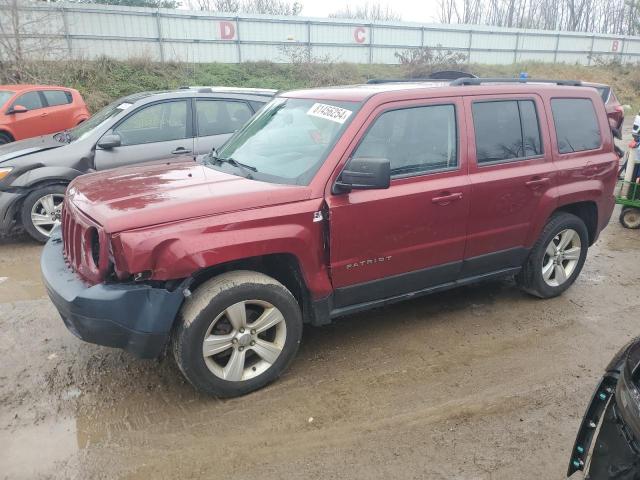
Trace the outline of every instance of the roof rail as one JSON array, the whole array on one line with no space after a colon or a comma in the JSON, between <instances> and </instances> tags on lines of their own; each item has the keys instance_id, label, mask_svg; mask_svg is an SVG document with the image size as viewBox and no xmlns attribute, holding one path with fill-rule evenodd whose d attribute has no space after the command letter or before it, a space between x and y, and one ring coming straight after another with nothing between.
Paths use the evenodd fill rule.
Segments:
<instances>
[{"instance_id":1,"label":"roof rail","mask_svg":"<svg viewBox=\"0 0 640 480\"><path fill-rule=\"evenodd\" d=\"M567 86L582 86L582 82L577 80L552 80L540 79L518 78L459 78L450 82L450 86L456 86L479 85L486 83L546 83Z\"/></svg>"},{"instance_id":2,"label":"roof rail","mask_svg":"<svg viewBox=\"0 0 640 480\"><path fill-rule=\"evenodd\" d=\"M440 82L444 81L439 79L425 78L409 78L395 79L376 78L367 80L366 84L374 84L397 83L410 83L431 82Z\"/></svg>"},{"instance_id":3,"label":"roof rail","mask_svg":"<svg viewBox=\"0 0 640 480\"><path fill-rule=\"evenodd\" d=\"M437 71L433 72L427 77L410 78L390 79L370 79L365 83L370 84L399 83L431 82L449 81L463 78L477 78L474 74L461 71L446 70L442 71Z\"/></svg>"}]
</instances>

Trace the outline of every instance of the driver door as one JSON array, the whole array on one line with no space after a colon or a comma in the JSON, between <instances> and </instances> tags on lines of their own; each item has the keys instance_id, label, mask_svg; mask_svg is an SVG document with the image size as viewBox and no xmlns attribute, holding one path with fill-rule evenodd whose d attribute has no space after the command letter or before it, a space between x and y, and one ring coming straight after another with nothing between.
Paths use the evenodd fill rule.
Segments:
<instances>
[{"instance_id":1,"label":"driver door","mask_svg":"<svg viewBox=\"0 0 640 480\"><path fill-rule=\"evenodd\" d=\"M357 190L328 196L330 224L330 257L331 277L335 291L334 304L337 308L388 298L454 281L458 278L461 269L466 239L466 226L469 207L469 179L467 173L464 107L459 97L435 102L425 100L396 103L379 108L369 120L364 133L350 154L350 158L378 157L387 158L391 166L391 181L389 189Z\"/></svg>"},{"instance_id":2,"label":"driver door","mask_svg":"<svg viewBox=\"0 0 640 480\"><path fill-rule=\"evenodd\" d=\"M97 170L102 170L140 163L162 160L169 160L175 157L193 154L194 144L191 109L191 103L189 99L182 99L159 102L143 106L130 114L104 135L114 134L120 137L121 145L106 150L96 145L95 158L95 165Z\"/></svg>"},{"instance_id":3,"label":"driver door","mask_svg":"<svg viewBox=\"0 0 640 480\"><path fill-rule=\"evenodd\" d=\"M28 111L21 113L15 113L7 114L8 123L14 133L16 139L19 140L46 134L56 130L51 128L50 122L42 97L38 91L30 91L20 96L13 102L8 110L17 105L25 107Z\"/></svg>"}]
</instances>

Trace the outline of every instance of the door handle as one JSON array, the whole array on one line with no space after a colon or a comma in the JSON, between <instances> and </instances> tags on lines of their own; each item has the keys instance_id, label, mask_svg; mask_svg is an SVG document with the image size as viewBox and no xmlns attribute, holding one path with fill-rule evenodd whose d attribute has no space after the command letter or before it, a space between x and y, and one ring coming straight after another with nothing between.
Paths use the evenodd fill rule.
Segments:
<instances>
[{"instance_id":1,"label":"door handle","mask_svg":"<svg viewBox=\"0 0 640 480\"><path fill-rule=\"evenodd\" d=\"M191 153L191 150L186 149L183 147L179 147L177 148L170 153L175 154L182 154Z\"/></svg>"},{"instance_id":2,"label":"door handle","mask_svg":"<svg viewBox=\"0 0 640 480\"><path fill-rule=\"evenodd\" d=\"M525 182L525 186L535 189L541 187L548 184L550 182L550 178L544 177L542 178L535 178Z\"/></svg>"},{"instance_id":3,"label":"door handle","mask_svg":"<svg viewBox=\"0 0 640 480\"><path fill-rule=\"evenodd\" d=\"M588 176L592 176L596 175L600 173L602 169L602 166L598 165L588 165L583 168L584 175Z\"/></svg>"},{"instance_id":4,"label":"door handle","mask_svg":"<svg viewBox=\"0 0 640 480\"><path fill-rule=\"evenodd\" d=\"M40 117L45 117L49 114L46 112L44 112L40 114Z\"/></svg>"},{"instance_id":5,"label":"door handle","mask_svg":"<svg viewBox=\"0 0 640 480\"><path fill-rule=\"evenodd\" d=\"M432 203L443 205L447 205L454 201L463 199L463 192L457 192L452 194L447 194L440 196L432 198Z\"/></svg>"}]
</instances>

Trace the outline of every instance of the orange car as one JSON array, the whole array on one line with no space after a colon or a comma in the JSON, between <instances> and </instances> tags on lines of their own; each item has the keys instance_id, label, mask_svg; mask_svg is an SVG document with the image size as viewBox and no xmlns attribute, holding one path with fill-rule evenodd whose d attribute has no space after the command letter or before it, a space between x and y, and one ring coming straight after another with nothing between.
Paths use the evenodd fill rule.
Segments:
<instances>
[{"instance_id":1,"label":"orange car","mask_svg":"<svg viewBox=\"0 0 640 480\"><path fill-rule=\"evenodd\" d=\"M89 118L90 114L81 96L77 90L69 88L54 86L24 85L0 85L0 145L17 140L58 132L75 126Z\"/></svg>"}]
</instances>

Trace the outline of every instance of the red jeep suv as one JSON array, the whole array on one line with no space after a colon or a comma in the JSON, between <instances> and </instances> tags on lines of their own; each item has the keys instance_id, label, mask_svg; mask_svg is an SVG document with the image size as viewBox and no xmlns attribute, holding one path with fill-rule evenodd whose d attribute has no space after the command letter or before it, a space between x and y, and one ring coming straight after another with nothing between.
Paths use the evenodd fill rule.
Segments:
<instances>
[{"instance_id":1,"label":"red jeep suv","mask_svg":"<svg viewBox=\"0 0 640 480\"><path fill-rule=\"evenodd\" d=\"M448 83L390 83L294 91L282 94L266 105L218 151L201 158L79 176L69 186L64 206L61 231L55 231L43 252L41 265L48 292L69 330L85 341L124 349L145 358L160 356L169 347L185 377L199 390L221 397L242 395L275 380L294 359L305 323L320 325L347 314L486 279L514 275L523 290L543 299L559 295L577 279L590 247L612 215L618 161L603 102L593 88L581 87L578 81L529 85L497 80L461 79Z\"/></svg>"}]
</instances>

